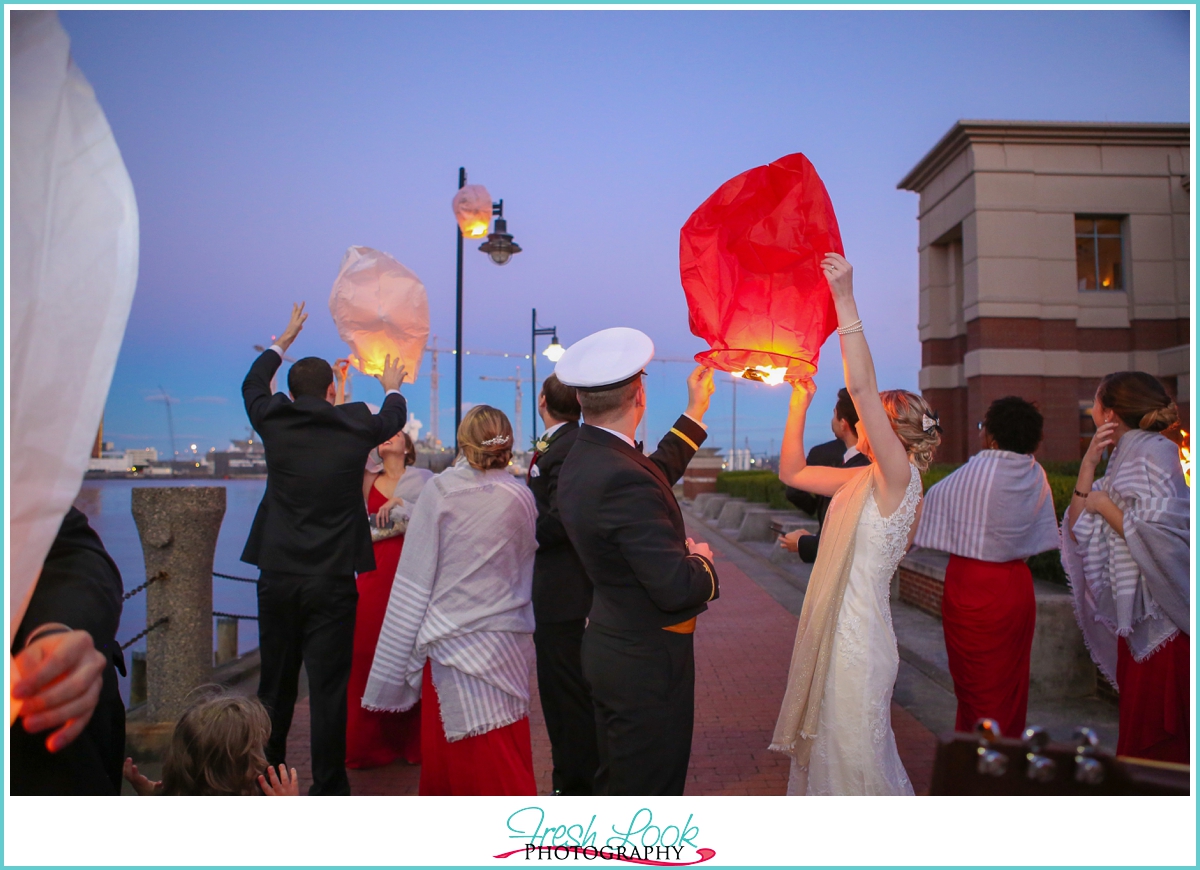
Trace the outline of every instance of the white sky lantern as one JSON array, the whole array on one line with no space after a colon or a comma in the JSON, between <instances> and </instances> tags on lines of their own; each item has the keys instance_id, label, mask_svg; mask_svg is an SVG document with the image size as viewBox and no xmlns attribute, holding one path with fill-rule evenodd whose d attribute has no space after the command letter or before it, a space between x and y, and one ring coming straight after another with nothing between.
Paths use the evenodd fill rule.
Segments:
<instances>
[{"instance_id":1,"label":"white sky lantern","mask_svg":"<svg viewBox=\"0 0 1200 870\"><path fill-rule=\"evenodd\" d=\"M464 238L482 238L487 236L493 212L493 203L490 195L484 185L470 184L461 188L453 198L452 205L456 218Z\"/></svg>"},{"instance_id":2,"label":"white sky lantern","mask_svg":"<svg viewBox=\"0 0 1200 870\"><path fill-rule=\"evenodd\" d=\"M355 246L348 249L333 287L329 302L331 312L340 337L351 348L350 363L366 375L377 375L382 372L386 355L400 359L406 370L405 382L414 383L429 333L429 314L426 288L416 275L388 254L367 247Z\"/></svg>"}]
</instances>

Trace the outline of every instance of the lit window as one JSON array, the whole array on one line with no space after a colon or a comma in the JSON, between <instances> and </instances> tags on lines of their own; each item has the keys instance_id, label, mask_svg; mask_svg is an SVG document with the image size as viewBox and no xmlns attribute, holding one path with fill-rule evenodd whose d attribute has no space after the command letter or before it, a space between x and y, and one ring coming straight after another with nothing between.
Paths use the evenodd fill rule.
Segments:
<instances>
[{"instance_id":1,"label":"lit window","mask_svg":"<svg viewBox=\"0 0 1200 870\"><path fill-rule=\"evenodd\" d=\"M1121 229L1122 222L1120 217L1084 216L1077 215L1075 221L1078 291L1105 290L1123 290L1122 256L1123 244Z\"/></svg>"}]
</instances>

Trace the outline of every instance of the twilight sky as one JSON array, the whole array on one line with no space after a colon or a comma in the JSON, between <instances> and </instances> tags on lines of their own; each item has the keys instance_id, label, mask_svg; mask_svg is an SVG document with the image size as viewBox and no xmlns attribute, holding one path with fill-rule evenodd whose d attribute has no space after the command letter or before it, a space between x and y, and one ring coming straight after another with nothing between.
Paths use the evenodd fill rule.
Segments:
<instances>
[{"instance_id":1,"label":"twilight sky","mask_svg":"<svg viewBox=\"0 0 1200 870\"><path fill-rule=\"evenodd\" d=\"M1188 12L692 11L384 11L348 12L71 11L60 13L76 58L107 114L138 194L142 235L139 285L106 410L106 437L120 448L169 444L160 386L172 395L177 447L220 448L248 431L239 386L254 350L284 328L292 301L305 300L312 316L292 355L345 355L328 311L328 295L346 247L365 244L391 253L425 281L438 345L454 346L455 227L450 207L459 165L504 203L510 231L525 250L501 269L467 244L465 347L528 354L530 308L568 344L597 329L623 324L647 331L662 357L688 357L706 346L690 334L678 269L678 231L693 209L725 180L752 167L800 150L816 165L834 202L882 388L917 388L917 198L894 185L959 118L1172 122L1190 120ZM744 384L737 389L737 443L758 453L777 448L787 405L786 388ZM480 375L529 377L528 360L476 356L465 359L464 399L513 411L514 384L480 381ZM687 365L665 362L649 369L649 435L656 441L684 407ZM836 340L824 348L808 442L830 438L826 424L841 377ZM722 374L709 418L710 446L729 447L734 420L729 379ZM441 438L453 441L453 356L441 355ZM404 388L412 411L429 429L428 355L417 384ZM358 376L354 397L377 402L383 392L374 380ZM522 424L528 442L532 395L527 384ZM539 380L553 368L541 357Z\"/></svg>"}]
</instances>

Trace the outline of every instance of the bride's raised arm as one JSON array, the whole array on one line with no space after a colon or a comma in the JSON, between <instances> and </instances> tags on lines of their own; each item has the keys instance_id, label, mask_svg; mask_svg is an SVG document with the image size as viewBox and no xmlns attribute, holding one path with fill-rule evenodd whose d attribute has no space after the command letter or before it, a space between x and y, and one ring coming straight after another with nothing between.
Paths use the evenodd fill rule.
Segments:
<instances>
[{"instance_id":1,"label":"bride's raised arm","mask_svg":"<svg viewBox=\"0 0 1200 870\"><path fill-rule=\"evenodd\" d=\"M806 419L806 413L816 388L812 380L806 380L794 385L781 449L779 478L785 485L819 495L831 496L846 482L860 472L856 469L843 469L807 465L803 437Z\"/></svg>"},{"instance_id":2,"label":"bride's raised arm","mask_svg":"<svg viewBox=\"0 0 1200 870\"><path fill-rule=\"evenodd\" d=\"M880 490L877 500L881 513L887 517L900 504L911 478L911 468L906 448L894 431L880 397L872 357L864 335L853 292L852 267L844 257L835 253L828 253L822 264L833 295L838 317L846 387L853 401L877 471Z\"/></svg>"}]
</instances>

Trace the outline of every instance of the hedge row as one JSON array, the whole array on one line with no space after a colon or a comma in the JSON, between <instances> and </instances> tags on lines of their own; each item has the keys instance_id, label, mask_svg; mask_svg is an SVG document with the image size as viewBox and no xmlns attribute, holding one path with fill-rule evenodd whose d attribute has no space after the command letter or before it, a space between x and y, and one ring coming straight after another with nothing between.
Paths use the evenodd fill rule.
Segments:
<instances>
[{"instance_id":1,"label":"hedge row","mask_svg":"<svg viewBox=\"0 0 1200 870\"><path fill-rule=\"evenodd\" d=\"M720 472L717 479L717 491L758 503L767 503L774 509L797 510L784 496L785 487L776 474L768 471ZM1047 477L1053 497L1056 517L1061 518L1069 505L1077 478L1078 463L1046 463ZM1027 560L1034 577L1062 585L1068 583L1060 561L1058 550L1054 550L1031 557ZM932 464L921 477L926 490L959 467L955 464Z\"/></svg>"},{"instance_id":2,"label":"hedge row","mask_svg":"<svg viewBox=\"0 0 1200 870\"><path fill-rule=\"evenodd\" d=\"M718 492L745 499L752 502L769 504L773 509L786 510L797 510L785 497L785 487L774 472L766 471L739 471L737 472L722 472L718 474L716 487Z\"/></svg>"}]
</instances>

